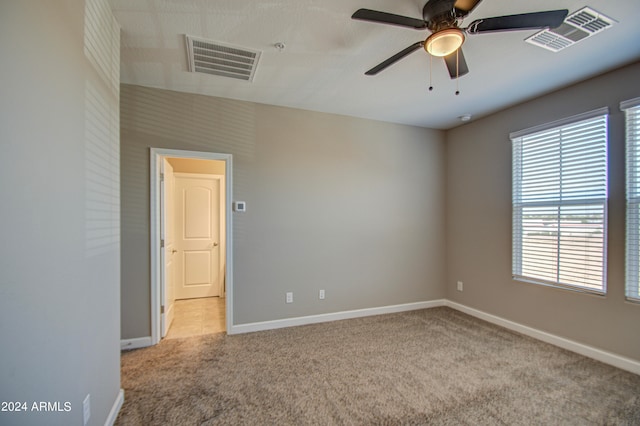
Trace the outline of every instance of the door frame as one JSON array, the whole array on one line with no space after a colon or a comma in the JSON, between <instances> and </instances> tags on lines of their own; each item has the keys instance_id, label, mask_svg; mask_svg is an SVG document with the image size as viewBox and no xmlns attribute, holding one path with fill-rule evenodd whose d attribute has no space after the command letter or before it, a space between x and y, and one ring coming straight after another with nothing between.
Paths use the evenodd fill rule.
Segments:
<instances>
[{"instance_id":1,"label":"door frame","mask_svg":"<svg viewBox=\"0 0 640 426\"><path fill-rule=\"evenodd\" d=\"M161 207L160 192L161 187L160 164L165 157L225 161L225 241L224 254L226 262L224 274L226 306L225 313L227 334L231 334L233 327L233 264L232 213L232 155L228 154L182 150L158 148L150 148L150 222L151 226L150 239L151 280L150 291L151 323L151 345L159 344L161 337L161 308L162 304L161 297L163 293L162 285L163 281L164 268L161 264L161 234L160 211Z\"/></svg>"},{"instance_id":2,"label":"door frame","mask_svg":"<svg viewBox=\"0 0 640 426\"><path fill-rule=\"evenodd\" d=\"M161 282L160 289L160 295L161 305L165 304L165 312L160 314L160 339L164 338L168 332L173 307L173 303L168 308L166 307L167 295L171 290L167 287L172 285L175 286L174 280L168 280L168 277L165 275L167 271L167 259L172 258L172 253L169 253L170 244L164 243L164 250L160 250L160 268L161 273L160 278ZM160 225L161 239L163 230L165 234L164 236L165 242L168 238L167 234L169 221L174 221L174 214L168 214L167 211L172 209L172 205L167 209L168 194L167 189L168 188L166 176L168 165L173 170L166 157L159 159L160 168L160 172L164 174L165 178L160 183ZM175 191L175 181L172 185L172 191ZM175 204L174 198L172 193L172 200Z\"/></svg>"}]
</instances>

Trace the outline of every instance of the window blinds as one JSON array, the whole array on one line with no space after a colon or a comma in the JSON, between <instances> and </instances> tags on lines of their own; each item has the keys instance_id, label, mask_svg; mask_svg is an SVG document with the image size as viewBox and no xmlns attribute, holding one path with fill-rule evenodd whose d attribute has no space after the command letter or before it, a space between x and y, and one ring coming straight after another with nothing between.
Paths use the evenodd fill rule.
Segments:
<instances>
[{"instance_id":1,"label":"window blinds","mask_svg":"<svg viewBox=\"0 0 640 426\"><path fill-rule=\"evenodd\" d=\"M513 146L513 230L512 265L514 278L542 284L574 288L604 294L606 289L607 173L607 109L592 113L511 135Z\"/></svg>"},{"instance_id":2,"label":"window blinds","mask_svg":"<svg viewBox=\"0 0 640 426\"><path fill-rule=\"evenodd\" d=\"M626 297L631 300L640 301L639 281L640 277L640 98L622 103L620 108L625 111L626 121L626 198L627 202L626 219Z\"/></svg>"}]
</instances>

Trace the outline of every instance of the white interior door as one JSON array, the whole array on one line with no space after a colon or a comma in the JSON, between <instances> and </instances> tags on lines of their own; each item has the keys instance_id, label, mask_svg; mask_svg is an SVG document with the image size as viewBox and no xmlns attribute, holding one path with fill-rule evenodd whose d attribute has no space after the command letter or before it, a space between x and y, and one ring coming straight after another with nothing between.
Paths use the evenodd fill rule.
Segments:
<instances>
[{"instance_id":1,"label":"white interior door","mask_svg":"<svg viewBox=\"0 0 640 426\"><path fill-rule=\"evenodd\" d=\"M161 183L161 224L164 243L163 253L164 263L163 261L164 268L162 288L162 302L161 323L162 337L165 337L173 320L174 312L175 290L175 264L174 260L176 256L175 241L175 179L172 166L166 159L163 159L162 172L164 177Z\"/></svg>"},{"instance_id":2,"label":"white interior door","mask_svg":"<svg viewBox=\"0 0 640 426\"><path fill-rule=\"evenodd\" d=\"M175 173L176 229L175 247L177 251L175 260L176 278L176 299L182 299L220 296L220 290L220 204L220 180L218 176L197 174Z\"/></svg>"}]
</instances>

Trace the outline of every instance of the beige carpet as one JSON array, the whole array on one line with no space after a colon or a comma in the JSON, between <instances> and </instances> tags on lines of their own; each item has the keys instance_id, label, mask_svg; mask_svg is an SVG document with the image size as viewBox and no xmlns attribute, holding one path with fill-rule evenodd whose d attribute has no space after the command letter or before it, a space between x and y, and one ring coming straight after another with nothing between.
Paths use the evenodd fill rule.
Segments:
<instances>
[{"instance_id":1,"label":"beige carpet","mask_svg":"<svg viewBox=\"0 0 640 426\"><path fill-rule=\"evenodd\" d=\"M125 391L125 401L116 425L306 425L558 425L640 425L640 377L498 327L447 308L431 309L233 336L218 334L164 341L159 346L122 353L122 385Z\"/></svg>"}]
</instances>

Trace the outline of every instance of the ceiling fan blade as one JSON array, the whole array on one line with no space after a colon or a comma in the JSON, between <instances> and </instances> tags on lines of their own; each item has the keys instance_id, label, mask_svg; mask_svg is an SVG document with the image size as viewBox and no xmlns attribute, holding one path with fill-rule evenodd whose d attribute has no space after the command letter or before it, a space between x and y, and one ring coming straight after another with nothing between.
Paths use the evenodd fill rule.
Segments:
<instances>
[{"instance_id":1,"label":"ceiling fan blade","mask_svg":"<svg viewBox=\"0 0 640 426\"><path fill-rule=\"evenodd\" d=\"M417 29L426 29L428 24L424 21L419 19L398 15L367 9L359 9L352 15L352 19L395 25Z\"/></svg>"},{"instance_id":2,"label":"ceiling fan blade","mask_svg":"<svg viewBox=\"0 0 640 426\"><path fill-rule=\"evenodd\" d=\"M381 71L402 59L408 55L421 48L424 42L420 41L408 47L389 58L366 72L365 71L365 75L375 75Z\"/></svg>"},{"instance_id":3,"label":"ceiling fan blade","mask_svg":"<svg viewBox=\"0 0 640 426\"><path fill-rule=\"evenodd\" d=\"M423 16L424 20L428 22L435 17L439 16L445 13L453 11L456 0L429 0L423 8Z\"/></svg>"},{"instance_id":4,"label":"ceiling fan blade","mask_svg":"<svg viewBox=\"0 0 640 426\"><path fill-rule=\"evenodd\" d=\"M462 49L460 47L457 51L445 57L444 58L447 68L451 78L454 79L462 76L468 73L469 71Z\"/></svg>"},{"instance_id":5,"label":"ceiling fan blade","mask_svg":"<svg viewBox=\"0 0 640 426\"><path fill-rule=\"evenodd\" d=\"M481 19L472 22L466 30L470 34L516 30L521 30L547 28L554 28L562 24L569 11L565 9L563 10L556 10L504 16Z\"/></svg>"}]
</instances>

